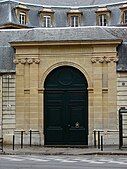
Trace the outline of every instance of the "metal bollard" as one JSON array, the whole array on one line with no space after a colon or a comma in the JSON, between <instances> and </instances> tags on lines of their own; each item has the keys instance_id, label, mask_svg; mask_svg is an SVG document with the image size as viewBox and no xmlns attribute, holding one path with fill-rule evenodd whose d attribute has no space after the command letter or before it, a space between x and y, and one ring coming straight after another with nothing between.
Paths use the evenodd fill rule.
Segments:
<instances>
[{"instance_id":1,"label":"metal bollard","mask_svg":"<svg viewBox=\"0 0 127 169\"><path fill-rule=\"evenodd\" d=\"M13 135L13 149L14 151L15 143L15 135Z\"/></svg>"},{"instance_id":2,"label":"metal bollard","mask_svg":"<svg viewBox=\"0 0 127 169\"><path fill-rule=\"evenodd\" d=\"M103 151L103 136L101 136L101 151Z\"/></svg>"},{"instance_id":3,"label":"metal bollard","mask_svg":"<svg viewBox=\"0 0 127 169\"><path fill-rule=\"evenodd\" d=\"M96 148L96 144L97 146L96 141L96 131L94 129L93 133L94 131L94 148Z\"/></svg>"},{"instance_id":4,"label":"metal bollard","mask_svg":"<svg viewBox=\"0 0 127 169\"><path fill-rule=\"evenodd\" d=\"M32 130L30 128L30 148L32 144Z\"/></svg>"},{"instance_id":5,"label":"metal bollard","mask_svg":"<svg viewBox=\"0 0 127 169\"><path fill-rule=\"evenodd\" d=\"M100 149L100 131L98 131L98 149Z\"/></svg>"},{"instance_id":6,"label":"metal bollard","mask_svg":"<svg viewBox=\"0 0 127 169\"><path fill-rule=\"evenodd\" d=\"M3 137L2 140L2 153L3 151L3 143L4 145L3 141Z\"/></svg>"},{"instance_id":7,"label":"metal bollard","mask_svg":"<svg viewBox=\"0 0 127 169\"><path fill-rule=\"evenodd\" d=\"M0 144L1 148L0 151L1 149L3 153L3 138L0 138L0 142L1 146Z\"/></svg>"},{"instance_id":8,"label":"metal bollard","mask_svg":"<svg viewBox=\"0 0 127 169\"><path fill-rule=\"evenodd\" d=\"M23 131L21 131L21 148L23 148Z\"/></svg>"}]
</instances>

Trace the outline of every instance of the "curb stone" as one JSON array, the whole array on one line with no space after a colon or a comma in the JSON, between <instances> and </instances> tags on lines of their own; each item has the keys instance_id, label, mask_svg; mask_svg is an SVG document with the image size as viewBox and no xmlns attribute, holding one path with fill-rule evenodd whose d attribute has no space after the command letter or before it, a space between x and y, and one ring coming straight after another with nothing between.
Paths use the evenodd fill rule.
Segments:
<instances>
[{"instance_id":1,"label":"curb stone","mask_svg":"<svg viewBox=\"0 0 127 169\"><path fill-rule=\"evenodd\" d=\"M72 153L58 152L54 153L50 152L52 153L38 152L7 152L3 151L5 152L0 152L0 155L69 155L73 156L84 155L127 155L127 152L97 152L99 151L96 152L92 152L80 153L74 154L76 153Z\"/></svg>"}]
</instances>

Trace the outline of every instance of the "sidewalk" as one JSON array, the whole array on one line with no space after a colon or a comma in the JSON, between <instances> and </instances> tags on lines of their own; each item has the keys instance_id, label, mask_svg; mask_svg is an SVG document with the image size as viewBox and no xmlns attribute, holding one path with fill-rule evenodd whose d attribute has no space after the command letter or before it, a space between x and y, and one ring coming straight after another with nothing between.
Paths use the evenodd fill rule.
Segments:
<instances>
[{"instance_id":1,"label":"sidewalk","mask_svg":"<svg viewBox=\"0 0 127 169\"><path fill-rule=\"evenodd\" d=\"M119 150L118 146L105 146L103 151L102 151L99 149L91 147L85 148L70 148L72 147L64 148L49 147L39 146L35 146L29 147L31 146L24 146L21 150L21 147L16 145L14 151L12 145L7 145L9 146L4 146L4 148L3 153L0 149L0 154L9 155L96 155L94 154L103 155L127 155L127 148L123 148L122 150Z\"/></svg>"}]
</instances>

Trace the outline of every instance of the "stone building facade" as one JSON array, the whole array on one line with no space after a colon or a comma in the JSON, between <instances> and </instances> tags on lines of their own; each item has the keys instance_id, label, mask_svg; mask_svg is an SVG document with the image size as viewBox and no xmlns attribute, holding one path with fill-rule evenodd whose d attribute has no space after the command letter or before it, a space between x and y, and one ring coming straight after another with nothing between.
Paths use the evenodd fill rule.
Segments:
<instances>
[{"instance_id":1,"label":"stone building facade","mask_svg":"<svg viewBox=\"0 0 127 169\"><path fill-rule=\"evenodd\" d=\"M21 131L23 131L25 144L29 144L30 129L32 132L32 142L36 145L93 145L93 130L97 130L104 131L105 144L118 144L118 111L120 107L126 107L127 96L126 92L127 88L126 71L127 71L126 50L126 38L127 30L125 26L126 16L126 3L122 1L114 2L110 3L106 0L103 4L95 2L94 4L84 1L85 6L75 5L71 6L68 1L66 6L62 3L55 6L55 0L50 5L48 0L43 3L34 1L30 3L21 1L0 1L1 11L5 8L8 9L8 15L5 19L1 20L0 45L1 54L0 67L1 72L0 81L0 86L1 90L0 97L0 134L4 139L4 144L11 144L13 134L15 135L16 143L20 144ZM39 18L43 23L40 25ZM87 15L91 18L90 20Z\"/></svg>"}]
</instances>

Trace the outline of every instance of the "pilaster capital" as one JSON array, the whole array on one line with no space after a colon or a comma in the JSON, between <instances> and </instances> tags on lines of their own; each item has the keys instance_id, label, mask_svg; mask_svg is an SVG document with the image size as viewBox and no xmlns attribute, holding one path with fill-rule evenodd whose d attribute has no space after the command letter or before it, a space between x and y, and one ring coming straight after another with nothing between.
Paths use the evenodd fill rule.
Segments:
<instances>
[{"instance_id":1,"label":"pilaster capital","mask_svg":"<svg viewBox=\"0 0 127 169\"><path fill-rule=\"evenodd\" d=\"M116 62L114 63L118 62L119 58L118 60L118 57L92 57L91 60L92 63L102 63L107 62L105 63Z\"/></svg>"},{"instance_id":2,"label":"pilaster capital","mask_svg":"<svg viewBox=\"0 0 127 169\"><path fill-rule=\"evenodd\" d=\"M40 63L40 59L36 58L38 59L34 59L34 61L37 65L38 64Z\"/></svg>"},{"instance_id":3,"label":"pilaster capital","mask_svg":"<svg viewBox=\"0 0 127 169\"><path fill-rule=\"evenodd\" d=\"M91 60L92 63L96 63L96 61L97 63L96 58L92 57Z\"/></svg>"},{"instance_id":4,"label":"pilaster capital","mask_svg":"<svg viewBox=\"0 0 127 169\"><path fill-rule=\"evenodd\" d=\"M92 63L103 63L104 61L104 57L92 57L91 60Z\"/></svg>"},{"instance_id":5,"label":"pilaster capital","mask_svg":"<svg viewBox=\"0 0 127 169\"><path fill-rule=\"evenodd\" d=\"M26 62L26 59L20 59L20 63L23 64L27 63Z\"/></svg>"},{"instance_id":6,"label":"pilaster capital","mask_svg":"<svg viewBox=\"0 0 127 169\"><path fill-rule=\"evenodd\" d=\"M113 59L113 62L117 63L119 59L118 57L117 57Z\"/></svg>"},{"instance_id":7,"label":"pilaster capital","mask_svg":"<svg viewBox=\"0 0 127 169\"><path fill-rule=\"evenodd\" d=\"M34 64L39 64L40 63L40 59L38 58L22 58L18 59L14 59L13 62L13 63L17 64L21 63L22 64L27 64L25 63L31 64L36 63Z\"/></svg>"},{"instance_id":8,"label":"pilaster capital","mask_svg":"<svg viewBox=\"0 0 127 169\"><path fill-rule=\"evenodd\" d=\"M29 64L33 64L33 58L29 58L28 60L27 58L27 63Z\"/></svg>"},{"instance_id":9,"label":"pilaster capital","mask_svg":"<svg viewBox=\"0 0 127 169\"><path fill-rule=\"evenodd\" d=\"M104 62L104 58L102 57L101 56L98 60L99 63L103 63Z\"/></svg>"},{"instance_id":10,"label":"pilaster capital","mask_svg":"<svg viewBox=\"0 0 127 169\"><path fill-rule=\"evenodd\" d=\"M109 57L105 57L105 59L106 63L112 62L111 61L111 59Z\"/></svg>"}]
</instances>

